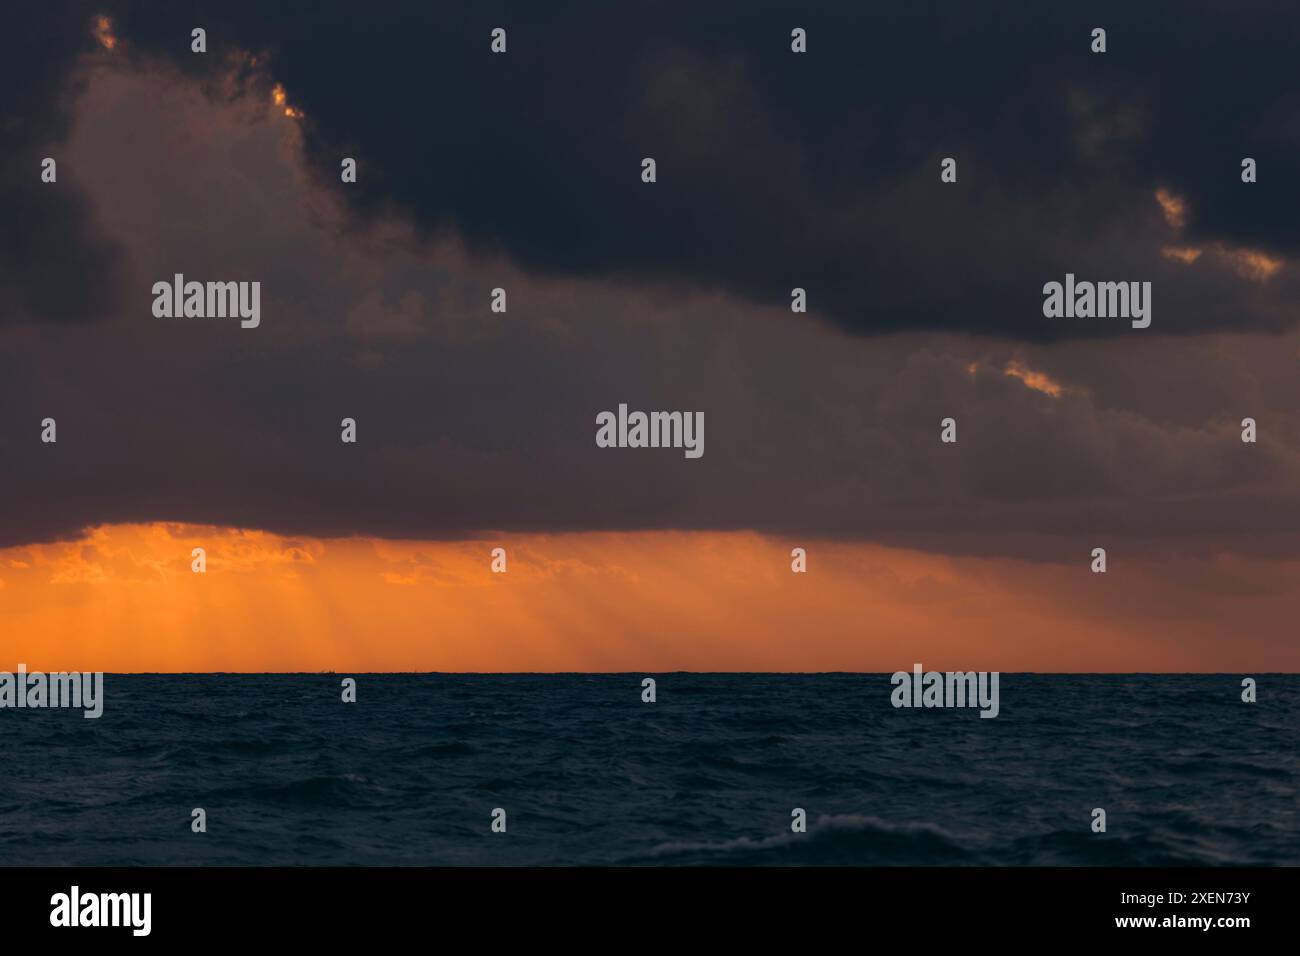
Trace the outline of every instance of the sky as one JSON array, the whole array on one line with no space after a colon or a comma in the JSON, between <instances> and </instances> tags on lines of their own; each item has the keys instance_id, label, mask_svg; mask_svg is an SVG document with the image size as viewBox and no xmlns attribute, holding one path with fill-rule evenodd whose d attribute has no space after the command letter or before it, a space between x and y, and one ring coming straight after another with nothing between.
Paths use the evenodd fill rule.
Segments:
<instances>
[{"instance_id":1,"label":"sky","mask_svg":"<svg viewBox=\"0 0 1300 956\"><path fill-rule=\"evenodd\" d=\"M1056 671L1294 671L1300 664L1291 625L1300 610L1300 336L1296 329L1300 135L1294 11L1254 2L1215 15L1170 4L897 9L861 4L663 4L641 19L594 2L538 11L494 4L309 4L70 4L18 10L0 66L0 218L0 669L597 671L986 669ZM706 453L596 447L596 415L619 407L704 412ZM261 282L262 322L153 316L151 286L173 277ZM1043 284L1078 278L1152 282L1152 323L1043 316ZM808 30L808 53L790 52L793 27ZM340 181L341 158L357 159L357 183ZM791 288L807 289L808 312L791 312ZM1242 183L1241 158L1257 159L1258 182ZM791 549L806 549L808 573L791 573ZM1089 52L1095 26L1107 28L1107 52ZM40 181L42 158L57 159L57 183ZM957 183L940 181L942 158L957 159ZM342 418L356 419L358 442L340 442ZM208 572L191 572L192 548L206 548ZM488 49L496 26L507 29L507 53ZM957 443L939 441L943 418L956 419ZM507 312L490 311L491 289L507 290ZM191 52L193 27L207 30L207 53ZM57 443L40 441L44 418L57 420ZM657 160L657 182L640 181L645 156ZM508 553L507 573L490 570L495 547ZM1091 572L1096 547L1107 549L1107 573ZM1257 421L1258 441L1241 441L1244 417Z\"/></svg>"}]
</instances>

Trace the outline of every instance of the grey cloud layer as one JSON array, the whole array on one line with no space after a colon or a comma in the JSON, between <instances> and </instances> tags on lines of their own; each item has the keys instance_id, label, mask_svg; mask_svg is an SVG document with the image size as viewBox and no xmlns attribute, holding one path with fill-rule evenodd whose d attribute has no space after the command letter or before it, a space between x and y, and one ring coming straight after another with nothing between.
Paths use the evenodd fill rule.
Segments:
<instances>
[{"instance_id":1,"label":"grey cloud layer","mask_svg":"<svg viewBox=\"0 0 1300 956\"><path fill-rule=\"evenodd\" d=\"M401 215L357 232L324 185L303 174L294 124L251 102L216 103L160 66L142 71L91 69L64 154L95 215L120 246L127 297L110 320L72 327L37 322L0 329L0 454L13 506L0 515L0 545L70 534L90 523L143 520L211 522L310 534L459 535L484 529L745 528L812 536L849 536L941 549L1074 559L1096 545L1122 542L1121 551L1223 548L1294 556L1300 537L1300 388L1294 375L1297 335L1144 336L1043 346L948 334L859 338L729 292L633 279L549 277L519 266L507 249L491 255L451 234L425 242ZM264 288L262 328L247 332L229 320L152 318L149 285L178 271L201 278L260 279ZM624 400L636 408L703 410L707 421L705 458L688 462L677 452L596 449L594 416ZM1054 399L1004 372L1011 359L1048 374L1066 389ZM1260 422L1261 443L1243 446L1237 422L1248 414ZM511 311L493 316L486 306L492 286L507 287ZM38 422L47 415L59 420L59 444L40 445ZM340 444L339 419L358 419L360 444ZM957 417L959 444L939 444L939 420Z\"/></svg>"}]
</instances>

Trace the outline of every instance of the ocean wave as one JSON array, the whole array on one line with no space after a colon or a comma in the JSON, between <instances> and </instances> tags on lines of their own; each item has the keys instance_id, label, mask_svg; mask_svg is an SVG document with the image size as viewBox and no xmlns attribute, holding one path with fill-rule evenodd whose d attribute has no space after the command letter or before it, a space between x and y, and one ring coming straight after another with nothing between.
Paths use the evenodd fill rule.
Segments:
<instances>
[{"instance_id":1,"label":"ocean wave","mask_svg":"<svg viewBox=\"0 0 1300 956\"><path fill-rule=\"evenodd\" d=\"M935 824L893 822L869 815L840 814L816 817L805 833L785 832L758 838L745 836L715 841L681 840L662 843L649 852L649 859L667 863L704 863L720 865L921 865L972 862L977 855L956 835Z\"/></svg>"}]
</instances>

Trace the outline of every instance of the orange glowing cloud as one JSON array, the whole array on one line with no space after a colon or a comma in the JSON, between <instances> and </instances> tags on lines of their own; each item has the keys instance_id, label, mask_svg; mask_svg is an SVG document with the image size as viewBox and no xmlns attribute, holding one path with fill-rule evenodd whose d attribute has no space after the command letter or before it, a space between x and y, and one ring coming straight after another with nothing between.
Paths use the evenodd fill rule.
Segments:
<instances>
[{"instance_id":1,"label":"orange glowing cloud","mask_svg":"<svg viewBox=\"0 0 1300 956\"><path fill-rule=\"evenodd\" d=\"M1249 280L1262 282L1272 277L1284 265L1283 260L1269 256L1259 251L1243 249L1224 250L1223 255L1228 259L1235 270L1241 277Z\"/></svg>"},{"instance_id":2,"label":"orange glowing cloud","mask_svg":"<svg viewBox=\"0 0 1300 956\"><path fill-rule=\"evenodd\" d=\"M1229 247L1221 243L1214 243L1209 248L1213 258L1231 269L1240 277L1250 281L1265 282L1283 267L1285 261L1256 250ZM1169 226L1180 231L1184 227L1187 213L1186 200L1162 188L1156 191L1155 197ZM1190 266L1198 261L1206 250L1194 247L1165 246L1160 253L1166 258L1176 260Z\"/></svg>"},{"instance_id":3,"label":"orange glowing cloud","mask_svg":"<svg viewBox=\"0 0 1300 956\"><path fill-rule=\"evenodd\" d=\"M106 16L100 15L95 17L92 23L92 31L98 43L106 50L112 50L117 46L118 40L112 31L113 27L111 20Z\"/></svg>"},{"instance_id":4,"label":"orange glowing cloud","mask_svg":"<svg viewBox=\"0 0 1300 956\"><path fill-rule=\"evenodd\" d=\"M1284 259L1271 256L1257 250L1228 247L1216 242L1207 249L1213 261L1229 268L1240 278L1256 282L1266 282L1286 264ZM1191 265L1197 262L1207 250L1191 247L1166 247L1161 250L1163 256Z\"/></svg>"},{"instance_id":5,"label":"orange glowing cloud","mask_svg":"<svg viewBox=\"0 0 1300 956\"><path fill-rule=\"evenodd\" d=\"M299 109L287 103L287 95L282 85L277 83L273 88L272 93L272 99L273 105L281 108L284 116L291 118L300 118L304 115Z\"/></svg>"},{"instance_id":6,"label":"orange glowing cloud","mask_svg":"<svg viewBox=\"0 0 1300 956\"><path fill-rule=\"evenodd\" d=\"M1184 228L1187 209L1186 200L1162 188L1156 191L1155 196L1156 200L1160 206L1167 224L1176 230Z\"/></svg>"},{"instance_id":7,"label":"orange glowing cloud","mask_svg":"<svg viewBox=\"0 0 1300 956\"><path fill-rule=\"evenodd\" d=\"M1164 257L1180 261L1188 265L1197 261L1202 254L1202 250L1191 247L1164 247L1161 251Z\"/></svg>"},{"instance_id":8,"label":"orange glowing cloud","mask_svg":"<svg viewBox=\"0 0 1300 956\"><path fill-rule=\"evenodd\" d=\"M1005 375L1018 379L1029 388L1043 393L1055 398L1059 398L1065 389L1044 373L1030 369L1018 360L1011 360L1003 370Z\"/></svg>"}]
</instances>

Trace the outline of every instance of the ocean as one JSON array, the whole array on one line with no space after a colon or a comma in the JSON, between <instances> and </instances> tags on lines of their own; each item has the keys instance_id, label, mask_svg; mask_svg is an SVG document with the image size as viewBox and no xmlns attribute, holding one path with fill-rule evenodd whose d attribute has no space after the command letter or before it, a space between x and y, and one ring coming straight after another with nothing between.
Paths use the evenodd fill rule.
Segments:
<instances>
[{"instance_id":1,"label":"ocean","mask_svg":"<svg viewBox=\"0 0 1300 956\"><path fill-rule=\"evenodd\" d=\"M79 710L0 710L0 865L942 865L1300 865L1300 675L1258 675L1258 703L1241 702L1241 675L1001 675L999 716L980 719L979 709L894 709L888 674L793 675L657 673L656 703L642 703L642 674L471 675L429 674L105 675L103 717L88 721ZM343 677L357 678L357 703L340 702ZM806 810L807 833L791 832L793 809ZM1107 832L1092 833L1093 808L1106 810ZM206 812L206 833L191 831L193 808ZM505 833L491 829L496 808L505 810Z\"/></svg>"}]
</instances>

